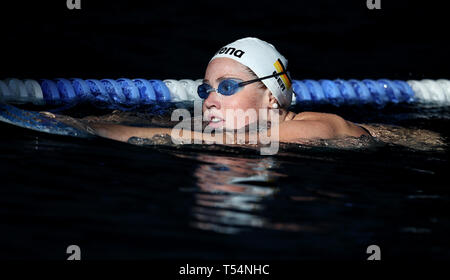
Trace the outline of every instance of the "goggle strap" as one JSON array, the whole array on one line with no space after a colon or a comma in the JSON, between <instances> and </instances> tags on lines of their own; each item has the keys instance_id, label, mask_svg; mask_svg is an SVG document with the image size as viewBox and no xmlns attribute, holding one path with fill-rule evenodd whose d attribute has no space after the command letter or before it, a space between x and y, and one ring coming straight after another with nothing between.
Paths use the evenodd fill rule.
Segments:
<instances>
[{"instance_id":1,"label":"goggle strap","mask_svg":"<svg viewBox=\"0 0 450 280\"><path fill-rule=\"evenodd\" d=\"M239 86L243 86L256 82L266 79L274 77L285 74L287 74L287 71L282 71L284 72L281 72L267 76L251 80L247 81L246 81L239 83Z\"/></svg>"}]
</instances>

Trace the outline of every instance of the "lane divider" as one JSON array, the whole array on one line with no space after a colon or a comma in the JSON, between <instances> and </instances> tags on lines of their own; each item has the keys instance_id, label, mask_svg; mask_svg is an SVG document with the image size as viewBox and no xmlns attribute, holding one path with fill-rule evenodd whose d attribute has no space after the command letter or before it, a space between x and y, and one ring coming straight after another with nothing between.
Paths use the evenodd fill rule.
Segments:
<instances>
[{"instance_id":1,"label":"lane divider","mask_svg":"<svg viewBox=\"0 0 450 280\"><path fill-rule=\"evenodd\" d=\"M0 100L13 103L31 103L39 105L52 104L71 104L79 102L90 102L94 104L131 106L143 104L150 104L158 102L172 102L201 100L197 93L197 88L201 83L202 79L192 80L188 79L176 80L172 79L160 80L139 78L135 79L121 78L116 80L112 79L84 79L75 78L67 79L63 78L34 80L30 79L23 80L12 78L0 80ZM383 79L375 80L368 79L360 80L351 79L347 80L338 79L334 80L323 79L319 80L303 79L305 80L293 80L292 84L294 92L292 104L305 102L334 104L338 106L342 104L364 104L373 103L381 105L391 103L430 102L446 105L450 103L450 81L445 79L433 80L428 79L407 81Z\"/></svg>"}]
</instances>

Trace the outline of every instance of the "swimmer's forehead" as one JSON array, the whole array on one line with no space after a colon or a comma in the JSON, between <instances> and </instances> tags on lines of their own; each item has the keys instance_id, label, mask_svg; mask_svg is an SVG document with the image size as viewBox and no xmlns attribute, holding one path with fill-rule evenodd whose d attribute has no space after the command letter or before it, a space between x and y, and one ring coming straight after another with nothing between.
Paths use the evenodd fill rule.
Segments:
<instances>
[{"instance_id":1,"label":"swimmer's forehead","mask_svg":"<svg viewBox=\"0 0 450 280\"><path fill-rule=\"evenodd\" d=\"M228 58L219 58L215 59L207 66L210 70L211 64L215 64L213 68L220 77L216 79L216 82L219 82L225 79L234 78L234 79L245 80L249 74L245 70L245 66L238 62L232 59ZM210 82L206 77L202 82ZM218 74L216 71L220 71Z\"/></svg>"},{"instance_id":2,"label":"swimmer's forehead","mask_svg":"<svg viewBox=\"0 0 450 280\"><path fill-rule=\"evenodd\" d=\"M237 77L236 75L228 74L223 76L222 76L216 79L215 81L220 83L222 81L226 79L237 79L242 80L242 77ZM203 83L206 83L210 81L207 79L203 79Z\"/></svg>"}]
</instances>

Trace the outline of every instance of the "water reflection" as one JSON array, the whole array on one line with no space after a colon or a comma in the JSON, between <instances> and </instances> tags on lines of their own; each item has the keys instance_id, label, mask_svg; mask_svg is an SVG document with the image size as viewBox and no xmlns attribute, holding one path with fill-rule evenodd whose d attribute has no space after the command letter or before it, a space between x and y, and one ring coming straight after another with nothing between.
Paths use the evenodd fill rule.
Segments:
<instances>
[{"instance_id":1,"label":"water reflection","mask_svg":"<svg viewBox=\"0 0 450 280\"><path fill-rule=\"evenodd\" d=\"M273 158L243 158L203 155L196 155L196 159L202 162L194 172L198 185L198 190L195 194L195 204L192 209L193 221L189 224L194 228L228 234L235 234L243 231L261 228L292 231L311 230L311 228L303 227L297 224L289 223L276 223L263 216L266 209L265 200L274 198L279 190L277 179L283 175L272 170L279 165Z\"/></svg>"},{"instance_id":2,"label":"water reflection","mask_svg":"<svg viewBox=\"0 0 450 280\"><path fill-rule=\"evenodd\" d=\"M198 181L198 185L200 192L195 194L196 206L191 210L195 219L191 224L194 227L205 230L209 230L231 234L237 233L243 230L247 227L263 227L268 224L267 219L257 214L264 209L264 205L261 203L263 199L273 196L277 189L275 182L277 174L269 169L274 167L274 160L270 158L257 159L222 157L206 155L198 155L197 159L205 163L200 164L194 174Z\"/></svg>"}]
</instances>

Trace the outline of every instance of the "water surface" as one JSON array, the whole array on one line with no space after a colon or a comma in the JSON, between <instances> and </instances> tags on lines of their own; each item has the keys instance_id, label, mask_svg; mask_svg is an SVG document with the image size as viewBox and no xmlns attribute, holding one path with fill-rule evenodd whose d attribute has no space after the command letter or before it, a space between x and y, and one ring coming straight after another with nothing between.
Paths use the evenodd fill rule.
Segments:
<instances>
[{"instance_id":1,"label":"water surface","mask_svg":"<svg viewBox=\"0 0 450 280\"><path fill-rule=\"evenodd\" d=\"M353 147L339 148L339 143L291 144L281 145L279 154L262 157L256 149L210 145L134 145L100 138L82 139L50 135L1 124L0 145L0 258L21 258L67 259L66 247L73 244L80 245L84 259L257 259L350 259L363 260L367 258L366 247L373 244L381 247L383 259L448 259L450 245L448 240L450 211L448 181L448 129L450 112L448 107L416 105L390 105L384 108L314 106L294 107L295 111L310 110L333 112L358 123L382 123L412 131L422 130L439 136L444 145L438 145L422 140L414 142L414 134L403 134L397 144L378 140ZM165 118L145 113L118 113L128 117L133 114L143 122L150 120L161 125ZM75 109L65 113L78 117L109 112Z\"/></svg>"}]
</instances>

